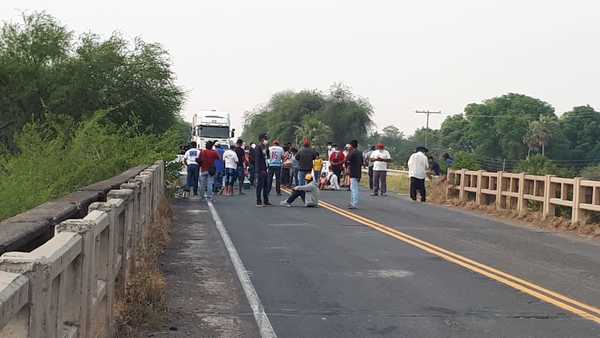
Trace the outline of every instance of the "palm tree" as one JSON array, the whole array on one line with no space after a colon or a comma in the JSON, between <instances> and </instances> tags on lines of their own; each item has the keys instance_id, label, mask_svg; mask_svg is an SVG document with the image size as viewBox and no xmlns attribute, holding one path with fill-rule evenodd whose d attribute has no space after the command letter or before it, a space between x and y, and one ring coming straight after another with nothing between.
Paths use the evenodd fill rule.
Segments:
<instances>
[{"instance_id":1,"label":"palm tree","mask_svg":"<svg viewBox=\"0 0 600 338\"><path fill-rule=\"evenodd\" d=\"M552 136L552 132L554 128L555 120L548 116L540 116L539 120L530 121L528 130L523 139L523 141L528 147L528 159L532 149L541 149L541 155L544 156L545 154L545 147L549 142Z\"/></svg>"},{"instance_id":2,"label":"palm tree","mask_svg":"<svg viewBox=\"0 0 600 338\"><path fill-rule=\"evenodd\" d=\"M295 130L296 143L301 144L304 139L309 139L316 148L320 147L324 147L326 143L330 140L333 133L330 127L317 118L313 116L308 116L303 119L302 125L295 126L296 132Z\"/></svg>"}]
</instances>

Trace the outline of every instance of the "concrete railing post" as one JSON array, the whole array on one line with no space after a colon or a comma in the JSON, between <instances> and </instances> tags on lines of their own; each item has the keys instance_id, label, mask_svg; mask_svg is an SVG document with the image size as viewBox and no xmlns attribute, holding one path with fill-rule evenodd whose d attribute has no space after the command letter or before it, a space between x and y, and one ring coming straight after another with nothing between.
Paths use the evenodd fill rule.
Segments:
<instances>
[{"instance_id":1,"label":"concrete railing post","mask_svg":"<svg viewBox=\"0 0 600 338\"><path fill-rule=\"evenodd\" d=\"M525 173L520 173L518 177L519 182L518 183L518 190L517 207L517 211L519 215L520 215L524 214L527 210L526 203L528 202L524 199L525 179Z\"/></svg>"},{"instance_id":2,"label":"concrete railing post","mask_svg":"<svg viewBox=\"0 0 600 338\"><path fill-rule=\"evenodd\" d=\"M106 198L110 201L115 200L121 200L123 204L124 213L122 228L119 236L121 241L118 245L122 248L122 258L120 272L122 279L117 287L118 287L120 291L125 292L128 278L131 273L135 271L136 255L136 239L135 234L137 221L135 218L135 190L127 189L110 190Z\"/></svg>"},{"instance_id":3,"label":"concrete railing post","mask_svg":"<svg viewBox=\"0 0 600 338\"><path fill-rule=\"evenodd\" d=\"M459 195L459 199L460 201L464 201L466 197L465 191L466 169L461 169L460 172L460 178Z\"/></svg>"},{"instance_id":4,"label":"concrete railing post","mask_svg":"<svg viewBox=\"0 0 600 338\"><path fill-rule=\"evenodd\" d=\"M28 278L29 282L29 315L27 321L28 330L26 338L41 338L52 337L57 333L49 327L49 317L51 314L51 300L49 296L50 288L49 284L50 282L49 268L46 260L42 257L34 255L30 253L16 252L9 252L3 254L0 258L0 270L12 273L21 274ZM14 332L15 335L7 337L17 337L24 332Z\"/></svg>"},{"instance_id":5,"label":"concrete railing post","mask_svg":"<svg viewBox=\"0 0 600 338\"><path fill-rule=\"evenodd\" d=\"M580 202L582 198L581 177L575 177L573 183L573 195L572 218L572 223L581 223L583 220L584 212L580 208Z\"/></svg>"},{"instance_id":6,"label":"concrete railing post","mask_svg":"<svg viewBox=\"0 0 600 338\"><path fill-rule=\"evenodd\" d=\"M552 205L551 200L554 196L556 192L552 184L551 180L553 176L549 175L545 176L544 194L543 217L544 219L550 216L555 216L555 207Z\"/></svg>"},{"instance_id":7,"label":"concrete railing post","mask_svg":"<svg viewBox=\"0 0 600 338\"><path fill-rule=\"evenodd\" d=\"M104 227L108 226L109 217L105 212L97 211L92 211L83 219L72 219L64 221L56 226L56 233L67 232L71 232L78 233L82 238L82 250L81 257L82 270L81 287L82 293L81 312L82 320L81 337L96 336L95 328L99 327L95 323L107 321L109 318L98 318L96 314L103 313L108 316L108 311L112 311L112 308L107 308L102 311L97 311L97 305L101 302L103 295L99 292L103 291L106 292L106 280L104 280L104 290L101 289L102 285L99 282L98 270L102 268L96 265L97 237ZM108 255L108 252L98 252L99 255Z\"/></svg>"},{"instance_id":8,"label":"concrete railing post","mask_svg":"<svg viewBox=\"0 0 600 338\"><path fill-rule=\"evenodd\" d=\"M502 207L502 201L503 197L502 196L503 177L503 173L504 172L501 171L497 172L497 183L496 190L497 188L496 195L496 209L501 211Z\"/></svg>"},{"instance_id":9,"label":"concrete railing post","mask_svg":"<svg viewBox=\"0 0 600 338\"><path fill-rule=\"evenodd\" d=\"M477 173L477 181L476 194L475 199L476 205L481 205L482 195L481 191L482 189L482 180L483 182L482 176L484 172L483 170L479 170Z\"/></svg>"}]
</instances>

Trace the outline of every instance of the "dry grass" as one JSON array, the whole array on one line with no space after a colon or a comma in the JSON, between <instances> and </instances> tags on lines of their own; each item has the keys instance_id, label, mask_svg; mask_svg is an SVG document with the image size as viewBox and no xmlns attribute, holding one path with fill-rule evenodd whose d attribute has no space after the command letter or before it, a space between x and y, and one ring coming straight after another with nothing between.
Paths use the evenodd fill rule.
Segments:
<instances>
[{"instance_id":1,"label":"dry grass","mask_svg":"<svg viewBox=\"0 0 600 338\"><path fill-rule=\"evenodd\" d=\"M404 175L387 175L387 188L388 192L398 193L399 194L409 194L409 180L408 176ZM363 187L368 187L368 176L364 175L360 182Z\"/></svg>"},{"instance_id":2,"label":"dry grass","mask_svg":"<svg viewBox=\"0 0 600 338\"><path fill-rule=\"evenodd\" d=\"M449 206L463 208L504 219L523 222L529 225L549 230L560 232L571 232L582 236L594 238L600 238L600 224L588 222L578 223L574 223L563 217L553 217L544 219L542 213L538 210L529 210L523 214L519 215L517 211L508 209L500 210L496 209L495 205L477 205L472 201L459 201L456 199L446 199L445 192L446 187L444 182L440 182L430 189L431 193L431 201Z\"/></svg>"},{"instance_id":3,"label":"dry grass","mask_svg":"<svg viewBox=\"0 0 600 338\"><path fill-rule=\"evenodd\" d=\"M158 209L156 221L150 225L144 248L140 250L136 263L136 270L129 278L126 295L118 298L115 303L116 337L129 338L139 337L143 330L156 328L165 320L167 307L166 296L166 280L159 268L159 259L170 239L169 233L172 223L173 213L166 198L162 199Z\"/></svg>"}]
</instances>

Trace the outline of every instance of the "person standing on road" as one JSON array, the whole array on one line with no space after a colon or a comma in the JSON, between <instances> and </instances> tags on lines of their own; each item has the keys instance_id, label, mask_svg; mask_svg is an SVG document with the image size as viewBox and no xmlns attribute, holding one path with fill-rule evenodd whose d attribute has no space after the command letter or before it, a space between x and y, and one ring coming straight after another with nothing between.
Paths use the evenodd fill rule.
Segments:
<instances>
[{"instance_id":1,"label":"person standing on road","mask_svg":"<svg viewBox=\"0 0 600 338\"><path fill-rule=\"evenodd\" d=\"M429 169L428 159L425 153L427 153L428 149L424 147L420 146L416 148L416 152L411 155L408 161L409 174L410 180L410 196L413 201L416 201L417 197L417 191L420 191L421 201L425 203L426 199L425 180L428 167Z\"/></svg>"},{"instance_id":2,"label":"person standing on road","mask_svg":"<svg viewBox=\"0 0 600 338\"><path fill-rule=\"evenodd\" d=\"M317 154L315 150L311 148L310 142L308 139L304 139L303 148L298 152L297 157L299 164L300 168L298 174L298 181L301 186L306 184L305 178L307 174L311 173L313 169L313 161L317 158Z\"/></svg>"},{"instance_id":3,"label":"person standing on road","mask_svg":"<svg viewBox=\"0 0 600 338\"><path fill-rule=\"evenodd\" d=\"M369 150L364 153L364 157L363 158L364 164L368 169L369 184L369 188L372 192L374 187L373 184L373 162L369 160L371 155L375 150L375 146L371 146Z\"/></svg>"},{"instance_id":4,"label":"person standing on road","mask_svg":"<svg viewBox=\"0 0 600 338\"><path fill-rule=\"evenodd\" d=\"M223 155L225 151L219 142L216 139L213 143L213 149L218 153L219 157L215 162L216 173L214 183L214 193L218 193L223 191L224 181L224 177L225 165L223 159Z\"/></svg>"},{"instance_id":5,"label":"person standing on road","mask_svg":"<svg viewBox=\"0 0 600 338\"><path fill-rule=\"evenodd\" d=\"M291 186L295 186L299 185L298 178L298 173L300 169L300 165L298 160L297 158L298 150L294 147L293 146L291 150L292 158L291 156L292 165Z\"/></svg>"},{"instance_id":6,"label":"person standing on road","mask_svg":"<svg viewBox=\"0 0 600 338\"><path fill-rule=\"evenodd\" d=\"M387 167L389 162L391 162L391 156L388 151L384 149L384 144L381 143L376 145L376 150L372 151L370 156L369 161L373 164L371 169L373 173L373 184L374 184L372 196L377 196L379 192L381 192L381 196L385 196L387 192Z\"/></svg>"},{"instance_id":7,"label":"person standing on road","mask_svg":"<svg viewBox=\"0 0 600 338\"><path fill-rule=\"evenodd\" d=\"M235 178L236 178L239 159L236 153L233 149L233 145L229 149L225 150L223 154L223 160L225 168L224 175L225 173L224 196L233 196L233 187L235 182Z\"/></svg>"},{"instance_id":8,"label":"person standing on road","mask_svg":"<svg viewBox=\"0 0 600 338\"><path fill-rule=\"evenodd\" d=\"M267 160L269 157L269 152L267 147L268 143L268 137L266 133L259 135L259 144L257 144L254 150L254 155L256 178L256 206L259 207L272 205L269 201L268 173Z\"/></svg>"},{"instance_id":9,"label":"person standing on road","mask_svg":"<svg viewBox=\"0 0 600 338\"><path fill-rule=\"evenodd\" d=\"M184 157L184 162L187 168L187 186L188 192L191 188L193 192L193 196L198 196L199 165L197 160L200 156L200 150L197 149L197 142L191 142L191 147L185 152Z\"/></svg>"},{"instance_id":10,"label":"person standing on road","mask_svg":"<svg viewBox=\"0 0 600 338\"><path fill-rule=\"evenodd\" d=\"M214 180L216 172L215 162L220 159L219 154L213 148L213 143L209 141L205 145L206 149L202 150L201 155L201 169L200 173L201 181L201 192L206 195L203 196L208 200L213 200L214 194L213 190L214 186Z\"/></svg>"},{"instance_id":11,"label":"person standing on road","mask_svg":"<svg viewBox=\"0 0 600 338\"><path fill-rule=\"evenodd\" d=\"M313 177L315 178L314 183L318 185L319 179L320 181L321 174L323 167L323 160L318 152L316 154L317 158L313 161L313 169L314 175Z\"/></svg>"},{"instance_id":12,"label":"person standing on road","mask_svg":"<svg viewBox=\"0 0 600 338\"><path fill-rule=\"evenodd\" d=\"M249 158L248 163L249 161L249 166L248 171L249 169L249 175L250 185L253 186L255 185L256 174L255 165L255 156L256 146L254 143L250 145L249 152Z\"/></svg>"},{"instance_id":13,"label":"person standing on road","mask_svg":"<svg viewBox=\"0 0 600 338\"><path fill-rule=\"evenodd\" d=\"M348 155L346 161L349 174L350 180L351 202L348 208L350 209L354 209L358 208L359 196L359 183L361 178L362 172L363 157L361 152L358 149L358 140L352 140L350 144Z\"/></svg>"},{"instance_id":14,"label":"person standing on road","mask_svg":"<svg viewBox=\"0 0 600 338\"><path fill-rule=\"evenodd\" d=\"M291 207L293 202L299 197L304 201L306 207L318 207L319 201L319 196L320 192L317 184L313 184L313 177L310 173L305 176L305 185L298 186L293 188L293 191L287 200L281 201L280 205L288 207Z\"/></svg>"},{"instance_id":15,"label":"person standing on road","mask_svg":"<svg viewBox=\"0 0 600 338\"><path fill-rule=\"evenodd\" d=\"M236 143L234 150L238 158L238 161L236 171L236 178L239 184L239 194L244 195L243 189L245 177L245 170L246 154L243 145L243 139L238 139ZM233 194L233 190L231 193Z\"/></svg>"},{"instance_id":16,"label":"person standing on road","mask_svg":"<svg viewBox=\"0 0 600 338\"><path fill-rule=\"evenodd\" d=\"M281 176L283 161L284 153L284 149L280 145L279 140L274 140L271 147L269 147L269 156L268 179L268 184L269 192L271 188L272 190L273 176L275 177L276 193L279 197L281 194Z\"/></svg>"},{"instance_id":17,"label":"person standing on road","mask_svg":"<svg viewBox=\"0 0 600 338\"><path fill-rule=\"evenodd\" d=\"M337 176L338 186L341 179L342 169L343 171L343 165L345 161L345 157L343 153L337 147L337 145L333 144L332 147L331 155L329 157L330 166L330 170L328 170L332 172Z\"/></svg>"},{"instance_id":18,"label":"person standing on road","mask_svg":"<svg viewBox=\"0 0 600 338\"><path fill-rule=\"evenodd\" d=\"M282 185L287 187L291 186L291 182L292 160L291 145L292 144L288 143L284 146L284 154L283 159L281 179L281 183Z\"/></svg>"}]
</instances>

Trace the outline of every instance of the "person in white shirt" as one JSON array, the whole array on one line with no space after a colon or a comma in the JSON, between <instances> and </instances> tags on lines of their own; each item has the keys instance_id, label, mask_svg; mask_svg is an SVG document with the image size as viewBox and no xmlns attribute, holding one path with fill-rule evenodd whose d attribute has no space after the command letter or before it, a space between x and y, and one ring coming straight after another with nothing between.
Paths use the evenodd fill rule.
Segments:
<instances>
[{"instance_id":1,"label":"person in white shirt","mask_svg":"<svg viewBox=\"0 0 600 338\"><path fill-rule=\"evenodd\" d=\"M187 167L187 184L186 189L188 192L191 188L194 197L198 196L199 165L197 161L198 157L200 157L200 151L197 147L197 142L191 142L190 148L185 153L183 157L183 161Z\"/></svg>"},{"instance_id":2,"label":"person in white shirt","mask_svg":"<svg viewBox=\"0 0 600 338\"><path fill-rule=\"evenodd\" d=\"M376 145L375 150L370 153L369 158L369 163L372 163L373 171L373 192L370 196L377 196L381 190L381 196L385 196L387 192L387 166L390 161L391 163L391 156L389 152L384 149L384 144L381 143Z\"/></svg>"},{"instance_id":3,"label":"person in white shirt","mask_svg":"<svg viewBox=\"0 0 600 338\"><path fill-rule=\"evenodd\" d=\"M236 178L239 159L235 151L230 148L226 150L223 154L223 159L225 166L225 181L224 196L233 196L233 186Z\"/></svg>"},{"instance_id":4,"label":"person in white shirt","mask_svg":"<svg viewBox=\"0 0 600 338\"><path fill-rule=\"evenodd\" d=\"M427 172L427 170L429 167L428 159L425 153L427 153L428 149L424 147L420 146L416 148L416 152L411 155L408 161L409 174L410 178L410 196L413 201L416 201L417 191L419 191L421 196L421 202L425 202L426 200L425 180Z\"/></svg>"}]
</instances>

